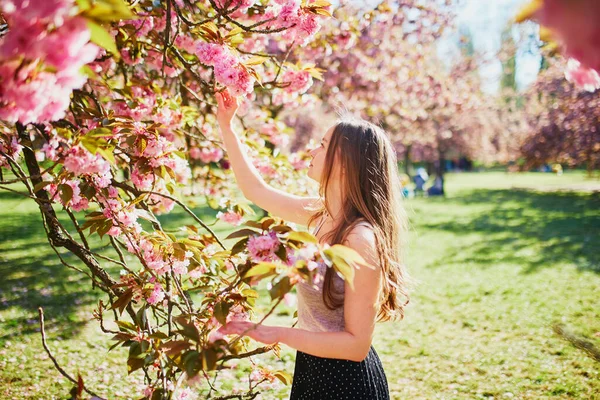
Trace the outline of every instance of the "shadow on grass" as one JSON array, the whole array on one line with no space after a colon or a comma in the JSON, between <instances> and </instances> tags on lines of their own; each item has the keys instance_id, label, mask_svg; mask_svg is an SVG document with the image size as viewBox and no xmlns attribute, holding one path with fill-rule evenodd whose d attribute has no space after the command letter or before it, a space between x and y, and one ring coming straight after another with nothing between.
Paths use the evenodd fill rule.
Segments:
<instances>
[{"instance_id":1,"label":"shadow on grass","mask_svg":"<svg viewBox=\"0 0 600 400\"><path fill-rule=\"evenodd\" d=\"M92 289L91 280L85 275L63 265L50 246L43 226L39 209L34 205L23 210L23 207L0 210L0 310L4 319L0 322L0 342L15 337L39 333L38 307L43 307L46 317L46 325L48 332L67 338L77 334L86 323L88 315L82 316L78 314L82 308L94 304L103 293L98 289ZM68 264L87 271L85 265L77 258L63 249L58 250ZM23 198L12 193L0 192L0 200L4 206L17 204ZM21 201L31 201L26 198Z\"/></svg>"},{"instance_id":2,"label":"shadow on grass","mask_svg":"<svg viewBox=\"0 0 600 400\"><path fill-rule=\"evenodd\" d=\"M0 203L4 202L10 208L0 211L0 310L5 318L0 323L0 342L16 336L26 335L39 332L37 307L43 306L45 312L48 331L67 338L77 334L91 315L77 315L83 309L87 309L100 298L105 298L104 293L98 289L92 290L91 280L86 276L63 265L48 243L38 207L17 208L21 201L30 201L12 193L0 192ZM164 229L173 230L187 224L195 224L201 233L206 233L189 215L179 208L175 208L171 213L159 217ZM210 225L215 220L216 212L205 205L193 209L197 216ZM87 272L87 267L77 258L63 249L58 250L68 263ZM101 242L96 234L87 239L95 250L107 244ZM221 227L212 227L222 239L230 229ZM110 248L99 252L114 258L118 258ZM118 279L118 268L110 267L109 271L113 278ZM67 216L59 215L67 227L71 226ZM77 213L78 220L83 223L85 213ZM107 267L105 262L101 260L101 265Z\"/></svg>"},{"instance_id":3,"label":"shadow on grass","mask_svg":"<svg viewBox=\"0 0 600 400\"><path fill-rule=\"evenodd\" d=\"M474 190L452 198L431 200L451 205L467 206L481 204L490 205L490 209L484 212L469 213L467 218L464 217L423 225L427 229L448 231L457 235L481 234L485 239L475 243L469 243L468 249L458 248L451 254L446 255L444 262L461 263L470 262L491 266L499 262L508 262L523 265L526 273L534 272L540 268L551 267L558 263L570 262L576 264L580 270L590 270L600 274L600 193L591 194L568 192L543 192L524 190Z\"/></svg>"},{"instance_id":4,"label":"shadow on grass","mask_svg":"<svg viewBox=\"0 0 600 400\"><path fill-rule=\"evenodd\" d=\"M38 307L44 307L47 330L65 338L76 335L86 322L77 313L80 307L95 303L102 292L98 289L92 290L90 278L61 264L47 242L32 241L25 245L13 247L7 258L3 256L0 262L0 311L8 310L7 316L0 326L0 341L16 336L32 334L39 332ZM84 269L75 257L63 254L68 263Z\"/></svg>"}]
</instances>

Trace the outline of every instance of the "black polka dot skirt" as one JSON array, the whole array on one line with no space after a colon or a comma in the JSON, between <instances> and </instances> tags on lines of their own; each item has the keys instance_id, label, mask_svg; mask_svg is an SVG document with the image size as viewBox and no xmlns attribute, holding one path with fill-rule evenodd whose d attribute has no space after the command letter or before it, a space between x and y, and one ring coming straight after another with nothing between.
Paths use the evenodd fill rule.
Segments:
<instances>
[{"instance_id":1,"label":"black polka dot skirt","mask_svg":"<svg viewBox=\"0 0 600 400\"><path fill-rule=\"evenodd\" d=\"M297 351L291 395L289 400L357 400L361 399L376 400L390 400L389 391L386 377L380 360L372 345L366 358L362 362L318 357Z\"/></svg>"}]
</instances>

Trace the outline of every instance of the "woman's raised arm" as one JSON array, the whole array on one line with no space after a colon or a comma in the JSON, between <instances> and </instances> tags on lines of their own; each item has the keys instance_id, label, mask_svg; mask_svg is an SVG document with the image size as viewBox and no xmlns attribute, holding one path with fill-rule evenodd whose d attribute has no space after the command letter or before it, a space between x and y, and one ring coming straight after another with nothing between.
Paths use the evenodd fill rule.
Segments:
<instances>
[{"instance_id":1,"label":"woman's raised arm","mask_svg":"<svg viewBox=\"0 0 600 400\"><path fill-rule=\"evenodd\" d=\"M288 221L306 226L312 213L309 208L316 207L319 197L306 197L293 195L270 186L261 177L231 126L231 122L238 108L237 100L226 91L219 93L215 93L218 105L217 118L220 127L224 145L227 151L231 165L239 187L246 198L273 215Z\"/></svg>"}]
</instances>

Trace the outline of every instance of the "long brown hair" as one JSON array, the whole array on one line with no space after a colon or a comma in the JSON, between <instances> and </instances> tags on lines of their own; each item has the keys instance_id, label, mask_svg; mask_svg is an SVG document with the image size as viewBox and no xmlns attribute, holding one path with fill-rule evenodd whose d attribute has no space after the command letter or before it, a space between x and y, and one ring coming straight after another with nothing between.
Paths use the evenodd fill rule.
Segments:
<instances>
[{"instance_id":1,"label":"long brown hair","mask_svg":"<svg viewBox=\"0 0 600 400\"><path fill-rule=\"evenodd\" d=\"M335 161L343 172L341 184L344 200L340 222L325 236L331 245L342 243L352 228L361 221L366 221L373 227L376 240L379 262L383 275L383 289L379 302L378 320L382 321L403 319L404 309L409 302L408 285L409 278L404 264L403 251L407 228L407 217L401 202L401 193L396 154L388 137L383 129L367 121L343 115L334 127L326 154L319 192L324 201L323 207L310 217L309 225L327 210L331 210L325 195L329 186ZM335 294L332 282L334 271L327 267L323 287L323 301L329 309L339 308L344 304L339 292Z\"/></svg>"}]
</instances>

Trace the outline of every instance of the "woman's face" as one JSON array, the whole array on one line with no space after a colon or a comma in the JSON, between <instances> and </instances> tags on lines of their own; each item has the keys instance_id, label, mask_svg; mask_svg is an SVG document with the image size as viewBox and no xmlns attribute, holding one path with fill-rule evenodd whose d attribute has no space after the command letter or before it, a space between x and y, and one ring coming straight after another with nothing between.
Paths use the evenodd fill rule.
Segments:
<instances>
[{"instance_id":1,"label":"woman's face","mask_svg":"<svg viewBox=\"0 0 600 400\"><path fill-rule=\"evenodd\" d=\"M322 138L320 144L315 148L308 153L313 158L309 166L307 175L310 178L320 183L325 164L325 160L327 151L334 128L335 127L331 127L325 134Z\"/></svg>"}]
</instances>

